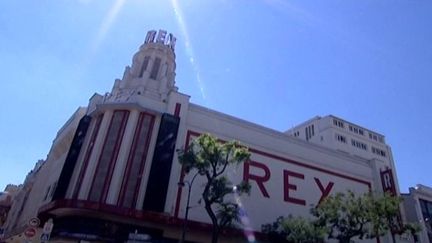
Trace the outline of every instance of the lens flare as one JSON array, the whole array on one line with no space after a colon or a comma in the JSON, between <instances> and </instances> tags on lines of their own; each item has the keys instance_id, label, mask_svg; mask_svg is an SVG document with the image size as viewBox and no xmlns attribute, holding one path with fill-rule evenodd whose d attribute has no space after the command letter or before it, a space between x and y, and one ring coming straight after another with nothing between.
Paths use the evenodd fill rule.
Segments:
<instances>
[{"instance_id":1,"label":"lens flare","mask_svg":"<svg viewBox=\"0 0 432 243\"><path fill-rule=\"evenodd\" d=\"M236 191L236 188L234 188L235 193L234 194L235 200L239 208L239 214L240 220L243 226L243 232L249 243L250 242L256 242L254 233L250 223L250 220L247 214L247 212L244 208L240 197Z\"/></svg>"},{"instance_id":2,"label":"lens flare","mask_svg":"<svg viewBox=\"0 0 432 243\"><path fill-rule=\"evenodd\" d=\"M83 59L81 66L85 69L86 69L93 60L93 59L96 55L99 49L102 42L103 42L111 27L115 21L124 4L127 0L116 0L112 5L109 10L104 17L100 25L99 29L97 33L93 39L90 45L90 49L88 53Z\"/></svg>"},{"instance_id":3,"label":"lens flare","mask_svg":"<svg viewBox=\"0 0 432 243\"><path fill-rule=\"evenodd\" d=\"M190 41L190 36L185 23L182 12L177 0L171 0L172 5L175 15L178 24L181 31L182 37L183 35L185 45L186 53L189 59L189 61L196 75L196 79L201 95L204 100L206 100L206 95L203 81L202 80L199 67Z\"/></svg>"}]
</instances>

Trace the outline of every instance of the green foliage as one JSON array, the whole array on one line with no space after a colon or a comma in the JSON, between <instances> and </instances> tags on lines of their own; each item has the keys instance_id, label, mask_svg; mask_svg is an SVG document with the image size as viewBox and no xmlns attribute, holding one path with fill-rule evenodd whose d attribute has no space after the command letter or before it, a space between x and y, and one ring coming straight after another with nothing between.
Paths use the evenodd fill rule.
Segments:
<instances>
[{"instance_id":1,"label":"green foliage","mask_svg":"<svg viewBox=\"0 0 432 243\"><path fill-rule=\"evenodd\" d=\"M403 226L400 221L399 214L399 207L402 200L400 197L395 197L387 193L381 196L371 194L365 195L367 205L368 209L368 216L370 220L372 229L369 234L370 238L378 237L384 235L389 231L394 234L397 233L402 233L403 229Z\"/></svg>"},{"instance_id":2,"label":"green foliage","mask_svg":"<svg viewBox=\"0 0 432 243\"><path fill-rule=\"evenodd\" d=\"M189 173L194 170L207 179L202 194L202 198L205 204L205 209L212 221L213 227L213 242L217 241L219 231L226 226L233 226L234 223L239 221L239 209L237 204L230 202L226 198L227 195L249 193L250 191L250 186L247 182L242 182L238 185L234 186L228 178L224 175L227 168L231 165L238 165L245 162L249 159L250 155L247 148L234 141L223 143L217 140L214 136L207 134L203 134L197 138L184 150L178 150L179 161L182 165L185 173Z\"/></svg>"},{"instance_id":3,"label":"green foliage","mask_svg":"<svg viewBox=\"0 0 432 243\"><path fill-rule=\"evenodd\" d=\"M326 235L326 228L317 225L300 217L294 217L290 214L287 218L279 217L274 223L262 225L262 232L268 234L270 241L275 242L283 242L304 243L308 243L323 242Z\"/></svg>"},{"instance_id":4,"label":"green foliage","mask_svg":"<svg viewBox=\"0 0 432 243\"><path fill-rule=\"evenodd\" d=\"M305 241L305 235L310 235L311 227L316 230L315 234L320 235L319 233L327 234L328 238L336 239L340 242L346 243L351 242L353 237L366 238L377 238L391 232L393 242L395 242L395 234L409 233L414 237L421 229L418 224L402 224L400 220L399 211L399 207L402 199L388 194L375 194L369 193L357 196L353 192L349 191L346 193L339 193L328 197L315 208L311 208L311 214L316 218L311 222L298 218L289 217L287 218L279 217L276 222L262 226L262 231L267 234L276 241L301 242L315 242L313 241Z\"/></svg>"},{"instance_id":5,"label":"green foliage","mask_svg":"<svg viewBox=\"0 0 432 243\"><path fill-rule=\"evenodd\" d=\"M403 225L404 229L403 230L404 232L410 234L413 238L415 243L416 242L417 242L418 237L417 235L422 229L421 225L416 223L408 223Z\"/></svg>"},{"instance_id":6,"label":"green foliage","mask_svg":"<svg viewBox=\"0 0 432 243\"><path fill-rule=\"evenodd\" d=\"M354 193L349 191L347 194L339 193L334 196L330 196L325 200L316 208L311 210L312 214L317 217L316 223L325 226L329 227L329 233L328 237L337 239L341 242L350 242L353 237L358 237L362 240L364 237L371 238L378 238L390 232L392 236L393 242L395 242L395 235L409 232L414 235L418 230L418 225L402 224L400 217L400 204L403 199L387 194L382 195L378 194L368 193L357 197Z\"/></svg>"},{"instance_id":7,"label":"green foliage","mask_svg":"<svg viewBox=\"0 0 432 243\"><path fill-rule=\"evenodd\" d=\"M349 191L346 194L342 193L338 193L334 196L329 196L319 205L311 210L312 215L316 216L316 224L322 227L328 227L328 238L339 239L339 242L350 242L353 237L358 237L362 239L367 235L368 231L369 215L368 216L367 199L363 196L356 196L353 192Z\"/></svg>"},{"instance_id":8,"label":"green foliage","mask_svg":"<svg viewBox=\"0 0 432 243\"><path fill-rule=\"evenodd\" d=\"M404 226L405 231L411 234L415 234L421 231L422 229L421 225L414 223L406 223Z\"/></svg>"},{"instance_id":9,"label":"green foliage","mask_svg":"<svg viewBox=\"0 0 432 243\"><path fill-rule=\"evenodd\" d=\"M400 203L402 202L402 198L393 196L387 193L383 195L376 195L370 194L366 195L367 200L368 204L369 216L371 223L372 230L370 231L369 236L370 238L379 237L384 235L388 232L391 233L393 242L396 242L395 235L400 235L406 233L408 233L414 236L418 233L421 229L420 225L411 223L403 224L401 221L399 213L400 213Z\"/></svg>"},{"instance_id":10,"label":"green foliage","mask_svg":"<svg viewBox=\"0 0 432 243\"><path fill-rule=\"evenodd\" d=\"M239 207L236 203L228 202L223 202L219 204L219 207L216 213L216 215L219 220L219 225L224 225L222 226L226 227L234 226L235 223L239 223L240 222L239 211Z\"/></svg>"}]
</instances>

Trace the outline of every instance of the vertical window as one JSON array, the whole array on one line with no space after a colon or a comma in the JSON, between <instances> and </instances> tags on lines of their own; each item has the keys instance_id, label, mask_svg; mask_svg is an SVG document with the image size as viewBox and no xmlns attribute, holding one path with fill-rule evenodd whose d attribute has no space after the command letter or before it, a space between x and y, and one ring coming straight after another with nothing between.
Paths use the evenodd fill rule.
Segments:
<instances>
[{"instance_id":1,"label":"vertical window","mask_svg":"<svg viewBox=\"0 0 432 243\"><path fill-rule=\"evenodd\" d=\"M342 135L336 134L336 138L339 142L346 143L347 143L346 137Z\"/></svg>"},{"instance_id":2,"label":"vertical window","mask_svg":"<svg viewBox=\"0 0 432 243\"><path fill-rule=\"evenodd\" d=\"M371 149L373 153L379 155L383 157L386 157L386 152L383 150L376 148L372 146Z\"/></svg>"},{"instance_id":3,"label":"vertical window","mask_svg":"<svg viewBox=\"0 0 432 243\"><path fill-rule=\"evenodd\" d=\"M354 146L363 150L367 150L367 145L363 143L353 139L351 139L351 143L353 147Z\"/></svg>"},{"instance_id":4,"label":"vertical window","mask_svg":"<svg viewBox=\"0 0 432 243\"><path fill-rule=\"evenodd\" d=\"M43 200L45 200L43 201L47 200L48 197L50 193L51 188L51 184L47 189Z\"/></svg>"},{"instance_id":5,"label":"vertical window","mask_svg":"<svg viewBox=\"0 0 432 243\"><path fill-rule=\"evenodd\" d=\"M100 114L95 122L95 126L92 133L89 144L86 151L81 168L78 177L75 187L73 195L73 198L77 198L81 185L83 178L87 168L90 156L92 154L92 150L98 133L103 116L103 114Z\"/></svg>"},{"instance_id":6,"label":"vertical window","mask_svg":"<svg viewBox=\"0 0 432 243\"><path fill-rule=\"evenodd\" d=\"M149 56L145 56L144 60L143 61L143 65L142 63L141 69L139 75L140 78L143 77L144 72L147 68L149 61L150 57Z\"/></svg>"},{"instance_id":7,"label":"vertical window","mask_svg":"<svg viewBox=\"0 0 432 243\"><path fill-rule=\"evenodd\" d=\"M148 149L149 144L151 136L151 132L153 127L154 117L146 113L141 113L138 121L128 159L127 163L120 193L119 206L129 208L133 208L135 207L140 184L146 160Z\"/></svg>"},{"instance_id":8,"label":"vertical window","mask_svg":"<svg viewBox=\"0 0 432 243\"><path fill-rule=\"evenodd\" d=\"M105 142L100 155L99 160L91 187L89 196L89 200L94 201L103 201L105 200L114 167L117 157L119 149L122 139L129 112L130 111L118 110L114 112L105 140Z\"/></svg>"},{"instance_id":9,"label":"vertical window","mask_svg":"<svg viewBox=\"0 0 432 243\"><path fill-rule=\"evenodd\" d=\"M53 182L51 193L50 191L50 198L52 198L56 189L57 185L57 180L54 184Z\"/></svg>"},{"instance_id":10,"label":"vertical window","mask_svg":"<svg viewBox=\"0 0 432 243\"><path fill-rule=\"evenodd\" d=\"M151 73L150 76L151 79L157 79L158 74L161 62L161 59L160 58L156 58L152 67Z\"/></svg>"},{"instance_id":11,"label":"vertical window","mask_svg":"<svg viewBox=\"0 0 432 243\"><path fill-rule=\"evenodd\" d=\"M344 128L344 123L341 121L334 119L333 122L334 125L340 127L340 128Z\"/></svg>"}]
</instances>

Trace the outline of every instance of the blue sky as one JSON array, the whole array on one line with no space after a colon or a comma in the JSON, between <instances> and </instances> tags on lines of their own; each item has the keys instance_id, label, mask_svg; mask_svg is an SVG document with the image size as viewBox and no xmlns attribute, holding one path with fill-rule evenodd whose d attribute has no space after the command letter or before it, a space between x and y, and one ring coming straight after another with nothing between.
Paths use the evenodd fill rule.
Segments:
<instances>
[{"instance_id":1,"label":"blue sky","mask_svg":"<svg viewBox=\"0 0 432 243\"><path fill-rule=\"evenodd\" d=\"M111 90L115 78L121 78L125 65L130 65L132 57L142 43L149 29L165 29L177 36L177 74L176 81L179 91L191 95L192 102L281 131L317 115L335 115L383 134L393 150L400 186L403 192L418 183L432 186L431 168L432 146L431 78L432 74L432 2L427 0L361 0L292 1L284 0L156 0L84 0L24 1L6 0L0 2L0 69L2 74L0 104L0 190L8 183L19 184L37 160L45 158L57 131L79 106L86 106L93 92L104 93Z\"/></svg>"}]
</instances>

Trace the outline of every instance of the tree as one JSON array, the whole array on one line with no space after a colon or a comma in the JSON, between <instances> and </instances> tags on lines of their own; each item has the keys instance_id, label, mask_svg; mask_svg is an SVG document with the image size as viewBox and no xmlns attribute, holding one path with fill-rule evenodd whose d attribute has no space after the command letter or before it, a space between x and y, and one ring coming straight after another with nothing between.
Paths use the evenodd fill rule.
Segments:
<instances>
[{"instance_id":1,"label":"tree","mask_svg":"<svg viewBox=\"0 0 432 243\"><path fill-rule=\"evenodd\" d=\"M404 224L404 231L409 234L413 237L414 242L418 242L418 237L417 233L421 231L422 229L422 228L419 224L415 223L408 223Z\"/></svg>"},{"instance_id":2,"label":"tree","mask_svg":"<svg viewBox=\"0 0 432 243\"><path fill-rule=\"evenodd\" d=\"M330 196L315 208L311 210L312 214L317 217L316 224L328 227L329 231L328 237L337 239L341 242L350 242L353 237L358 237L362 240L364 237L371 238L376 238L378 242L380 237L390 232L393 242L396 242L395 235L403 234L407 232L414 236L420 230L417 224L403 224L400 218L399 206L402 200L401 198L388 194L379 195L379 194L368 193L357 197L353 192L349 191L347 194L339 193L334 196Z\"/></svg>"},{"instance_id":3,"label":"tree","mask_svg":"<svg viewBox=\"0 0 432 243\"><path fill-rule=\"evenodd\" d=\"M347 243L351 242L351 239L355 237L362 239L368 234L368 224L370 221L365 197L361 196L357 196L349 190L348 193L337 193L336 195L328 197L315 208L311 209L311 213L317 218L315 222L319 227L328 227L328 238L336 239L342 243Z\"/></svg>"},{"instance_id":4,"label":"tree","mask_svg":"<svg viewBox=\"0 0 432 243\"><path fill-rule=\"evenodd\" d=\"M394 243L396 242L396 235L400 235L406 233L410 233L414 237L417 232L420 231L419 225L410 223L406 224L403 223L400 217L400 203L402 202L402 198L386 193L382 195L375 195L371 194L365 195L370 219L372 227L370 234L371 238L373 237L379 239L379 237L384 235L388 232L390 232L392 239Z\"/></svg>"},{"instance_id":5,"label":"tree","mask_svg":"<svg viewBox=\"0 0 432 243\"><path fill-rule=\"evenodd\" d=\"M291 214L287 217L278 217L274 223L270 224L266 224L262 225L262 232L268 235L270 242L281 242L304 243L308 243L323 242L326 235L326 227L321 227L301 217L293 217Z\"/></svg>"},{"instance_id":6,"label":"tree","mask_svg":"<svg viewBox=\"0 0 432 243\"><path fill-rule=\"evenodd\" d=\"M224 175L229 166L242 164L249 159L250 155L247 148L234 141L224 143L217 140L214 136L207 134L203 134L193 141L186 149L178 151L179 155L179 162L181 163L186 174L195 169L206 180L202 194L202 198L204 203L204 207L212 222L212 242L217 243L220 231L224 228L230 226L239 221L239 206L227 199L227 196L236 193L241 194L250 192L250 186L247 182L243 182L238 185L234 186L230 180Z\"/></svg>"}]
</instances>

